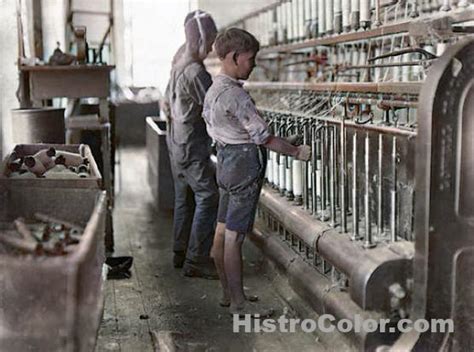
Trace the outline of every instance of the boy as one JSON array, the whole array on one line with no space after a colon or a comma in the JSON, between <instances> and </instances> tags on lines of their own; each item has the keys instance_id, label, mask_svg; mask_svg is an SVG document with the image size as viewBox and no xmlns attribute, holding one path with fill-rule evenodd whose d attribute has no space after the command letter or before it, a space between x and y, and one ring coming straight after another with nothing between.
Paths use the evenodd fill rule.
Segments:
<instances>
[{"instance_id":1,"label":"boy","mask_svg":"<svg viewBox=\"0 0 474 352\"><path fill-rule=\"evenodd\" d=\"M170 105L167 114L169 119L167 141L173 174L175 190L175 201L173 230L174 234L174 254L173 263L176 268L183 268L184 276L218 279L214 264L209 256L213 240L215 222L217 212L218 192L215 180L215 172L210 160L210 147L211 141L206 131L206 126L201 114L205 94L212 82L211 77L204 67L203 61L211 50L217 31L214 21L208 13L199 10L189 13L185 20L185 29L186 43L180 48L175 56L165 97L165 106Z\"/></svg>"},{"instance_id":2,"label":"boy","mask_svg":"<svg viewBox=\"0 0 474 352\"><path fill-rule=\"evenodd\" d=\"M257 111L254 103L239 81L247 79L255 66L255 58L259 48L259 43L252 34L240 29L231 28L218 35L214 45L215 50L222 63L221 73L215 77L212 85L206 94L203 113L209 134L217 142L217 179L220 195L216 229L211 255L214 260L223 291L222 306L229 306L230 314L258 314L262 317L270 315L271 311L247 302L257 299L253 296L246 297L243 292L242 273L242 258L241 249L245 234L252 230L258 199L263 181L266 161L264 147L277 152L293 156L301 160L310 160L310 148L306 146L296 147L285 140L270 134L266 123Z\"/></svg>"}]
</instances>

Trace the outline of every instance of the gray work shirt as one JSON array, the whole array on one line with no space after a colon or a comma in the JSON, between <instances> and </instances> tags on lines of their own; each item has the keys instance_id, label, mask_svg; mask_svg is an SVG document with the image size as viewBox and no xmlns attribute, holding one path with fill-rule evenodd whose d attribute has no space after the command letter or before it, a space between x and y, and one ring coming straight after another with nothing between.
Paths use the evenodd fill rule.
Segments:
<instances>
[{"instance_id":1,"label":"gray work shirt","mask_svg":"<svg viewBox=\"0 0 474 352\"><path fill-rule=\"evenodd\" d=\"M271 136L267 124L259 114L253 101L248 92L244 90L242 84L238 81L224 74L220 74L215 77L212 85L205 96L203 115L206 121L208 133L216 142L224 145L229 144L242 144L251 143L259 145L265 144Z\"/></svg>"},{"instance_id":2,"label":"gray work shirt","mask_svg":"<svg viewBox=\"0 0 474 352\"><path fill-rule=\"evenodd\" d=\"M168 137L172 156L175 162L183 166L189 165L192 161L202 161L208 159L210 155L210 148L211 140L206 130L206 124L202 117L202 112L205 95L212 83L212 79L209 73L205 69L202 63L194 62L188 64L184 67L177 65L172 69L169 82L167 89L166 96L170 106L170 120Z\"/></svg>"}]
</instances>

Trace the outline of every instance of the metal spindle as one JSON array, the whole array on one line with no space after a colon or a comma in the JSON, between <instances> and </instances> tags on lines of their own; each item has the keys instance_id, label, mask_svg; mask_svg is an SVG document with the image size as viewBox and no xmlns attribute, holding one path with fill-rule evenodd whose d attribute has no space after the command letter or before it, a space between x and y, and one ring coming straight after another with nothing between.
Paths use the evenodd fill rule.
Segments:
<instances>
[{"instance_id":1,"label":"metal spindle","mask_svg":"<svg viewBox=\"0 0 474 352\"><path fill-rule=\"evenodd\" d=\"M343 233L347 232L347 225L346 202L346 176L347 178L346 171L346 133L344 117L343 117L340 129L340 149L341 157L340 192L341 216L341 232Z\"/></svg>"},{"instance_id":2,"label":"metal spindle","mask_svg":"<svg viewBox=\"0 0 474 352\"><path fill-rule=\"evenodd\" d=\"M365 229L364 248L370 248L374 246L372 239L371 225L370 206L370 142L369 135L367 132L365 140L365 196L364 200L365 206Z\"/></svg>"},{"instance_id":3,"label":"metal spindle","mask_svg":"<svg viewBox=\"0 0 474 352\"><path fill-rule=\"evenodd\" d=\"M375 0L375 20L374 24L375 26L379 26L383 24L382 23L380 19L380 0Z\"/></svg>"},{"instance_id":4,"label":"metal spindle","mask_svg":"<svg viewBox=\"0 0 474 352\"><path fill-rule=\"evenodd\" d=\"M319 145L320 155L320 160L321 158L320 165L319 173L320 181L320 187L321 195L320 199L321 207L320 218L323 222L327 220L326 212L327 196L325 185L326 181L326 175L325 171L326 167L326 152L325 145L326 141L325 137L326 129L324 126L324 129L320 131Z\"/></svg>"},{"instance_id":5,"label":"metal spindle","mask_svg":"<svg viewBox=\"0 0 474 352\"><path fill-rule=\"evenodd\" d=\"M352 153L352 208L353 222L352 235L351 239L355 241L359 238L359 230L358 207L358 201L357 178L357 132L354 132L353 138Z\"/></svg>"},{"instance_id":6,"label":"metal spindle","mask_svg":"<svg viewBox=\"0 0 474 352\"><path fill-rule=\"evenodd\" d=\"M336 176L335 178L336 169L335 134L336 134L334 128L331 128L330 133L330 150L329 152L330 160L330 213L331 219L330 223L332 227L336 227Z\"/></svg>"},{"instance_id":7,"label":"metal spindle","mask_svg":"<svg viewBox=\"0 0 474 352\"><path fill-rule=\"evenodd\" d=\"M316 131L316 127L313 123L311 131L311 137L312 159L311 181L312 185L312 204L311 208L312 214L316 214L317 210L317 188L316 184L317 180L316 178L317 174L316 172L317 166L317 150Z\"/></svg>"},{"instance_id":8,"label":"metal spindle","mask_svg":"<svg viewBox=\"0 0 474 352\"><path fill-rule=\"evenodd\" d=\"M391 194L390 221L391 239L392 243L396 241L396 235L397 227L396 229L397 206L397 170L396 166L397 162L397 137L393 137L392 146L392 153L391 157L392 157L391 163L392 171L392 185Z\"/></svg>"},{"instance_id":9,"label":"metal spindle","mask_svg":"<svg viewBox=\"0 0 474 352\"><path fill-rule=\"evenodd\" d=\"M382 168L383 166L383 135L379 133L378 144L378 171L377 196L378 200L377 205L377 214L378 236L381 236L383 233L383 172Z\"/></svg>"},{"instance_id":10,"label":"metal spindle","mask_svg":"<svg viewBox=\"0 0 474 352\"><path fill-rule=\"evenodd\" d=\"M303 188L303 201L305 210L309 210L309 199L308 178L308 162L306 161L302 163L303 165L303 172L302 176ZM308 123L306 120L303 125L303 143L304 145L308 145Z\"/></svg>"}]
</instances>

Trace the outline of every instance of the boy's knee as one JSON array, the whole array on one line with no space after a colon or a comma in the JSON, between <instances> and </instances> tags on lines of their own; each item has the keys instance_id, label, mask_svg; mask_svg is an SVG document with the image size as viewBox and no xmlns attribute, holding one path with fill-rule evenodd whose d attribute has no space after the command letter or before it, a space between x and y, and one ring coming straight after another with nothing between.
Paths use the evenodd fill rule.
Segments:
<instances>
[{"instance_id":1,"label":"boy's knee","mask_svg":"<svg viewBox=\"0 0 474 352\"><path fill-rule=\"evenodd\" d=\"M225 238L226 242L228 241L231 243L233 243L241 245L243 242L245 238L246 233L241 233L234 231L226 230L225 233Z\"/></svg>"},{"instance_id":2,"label":"boy's knee","mask_svg":"<svg viewBox=\"0 0 474 352\"><path fill-rule=\"evenodd\" d=\"M213 245L210 252L210 257L216 261L221 261L223 257L223 248L220 248L215 245Z\"/></svg>"},{"instance_id":3,"label":"boy's knee","mask_svg":"<svg viewBox=\"0 0 474 352\"><path fill-rule=\"evenodd\" d=\"M225 223L218 222L216 226L215 234L215 238L219 238L218 239L222 238L223 241L224 239L226 230Z\"/></svg>"}]
</instances>

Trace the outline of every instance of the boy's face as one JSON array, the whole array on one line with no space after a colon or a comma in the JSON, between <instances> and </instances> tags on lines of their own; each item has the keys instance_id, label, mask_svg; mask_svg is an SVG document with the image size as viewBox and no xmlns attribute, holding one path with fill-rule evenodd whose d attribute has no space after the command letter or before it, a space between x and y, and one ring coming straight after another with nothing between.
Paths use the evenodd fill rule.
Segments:
<instances>
[{"instance_id":1,"label":"boy's face","mask_svg":"<svg viewBox=\"0 0 474 352\"><path fill-rule=\"evenodd\" d=\"M212 48L217 35L217 32L213 32L209 34L208 33L206 40L206 52L209 53L211 52L213 48Z\"/></svg>"},{"instance_id":2,"label":"boy's face","mask_svg":"<svg viewBox=\"0 0 474 352\"><path fill-rule=\"evenodd\" d=\"M252 71L256 65L255 61L256 59L256 53L252 52L245 52L238 55L237 56L235 61L237 67L236 68L238 79L240 79L244 80L248 79Z\"/></svg>"}]
</instances>

